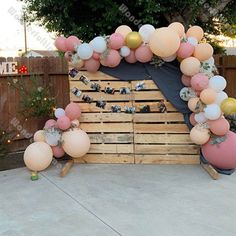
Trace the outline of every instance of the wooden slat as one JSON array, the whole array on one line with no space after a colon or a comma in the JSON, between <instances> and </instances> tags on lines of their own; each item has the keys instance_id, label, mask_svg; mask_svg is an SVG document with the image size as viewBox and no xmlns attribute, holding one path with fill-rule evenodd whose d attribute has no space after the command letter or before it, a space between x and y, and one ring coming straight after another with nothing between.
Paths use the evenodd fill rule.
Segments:
<instances>
[{"instance_id":1,"label":"wooden slat","mask_svg":"<svg viewBox=\"0 0 236 236\"><path fill-rule=\"evenodd\" d=\"M138 164L192 164L198 164L200 163L199 159L199 155L163 155L158 154L154 155L135 155L135 163Z\"/></svg>"},{"instance_id":2,"label":"wooden slat","mask_svg":"<svg viewBox=\"0 0 236 236\"><path fill-rule=\"evenodd\" d=\"M134 132L137 133L189 133L189 130L185 124L136 124L138 123L134 124Z\"/></svg>"},{"instance_id":3,"label":"wooden slat","mask_svg":"<svg viewBox=\"0 0 236 236\"><path fill-rule=\"evenodd\" d=\"M133 115L132 114L120 113L119 114L115 113L82 113L81 117L80 118L80 122L84 123L101 122L118 122L118 121L122 122L126 122L130 121L130 123L133 119Z\"/></svg>"},{"instance_id":4,"label":"wooden slat","mask_svg":"<svg viewBox=\"0 0 236 236\"><path fill-rule=\"evenodd\" d=\"M159 91L134 91L133 94L134 96L133 97L135 101L138 101L143 100L141 101L149 100L153 101L154 100L158 100L165 99L165 98L161 92Z\"/></svg>"},{"instance_id":5,"label":"wooden slat","mask_svg":"<svg viewBox=\"0 0 236 236\"><path fill-rule=\"evenodd\" d=\"M133 144L91 144L91 145L90 149L88 153L116 153L114 154L121 153L133 153Z\"/></svg>"},{"instance_id":6,"label":"wooden slat","mask_svg":"<svg viewBox=\"0 0 236 236\"><path fill-rule=\"evenodd\" d=\"M135 153L138 154L178 154L198 154L199 152L199 147L195 145L174 145L176 144L168 145L156 145L136 144L135 147Z\"/></svg>"},{"instance_id":7,"label":"wooden slat","mask_svg":"<svg viewBox=\"0 0 236 236\"><path fill-rule=\"evenodd\" d=\"M134 114L134 122L153 122L162 122L179 121L184 121L183 115L181 113L177 113L178 112L174 113L158 113L140 114Z\"/></svg>"},{"instance_id":8,"label":"wooden slat","mask_svg":"<svg viewBox=\"0 0 236 236\"><path fill-rule=\"evenodd\" d=\"M90 139L91 143L122 143L133 143L134 135L129 133L128 134L124 133L122 134L118 133L106 134L90 134L92 133L88 134Z\"/></svg>"},{"instance_id":9,"label":"wooden slat","mask_svg":"<svg viewBox=\"0 0 236 236\"><path fill-rule=\"evenodd\" d=\"M133 124L131 123L95 123L82 123L80 126L83 130L89 133L93 132L94 133L104 132L106 133L110 132L115 132L120 133L118 132L124 133L133 132Z\"/></svg>"},{"instance_id":10,"label":"wooden slat","mask_svg":"<svg viewBox=\"0 0 236 236\"><path fill-rule=\"evenodd\" d=\"M117 80L117 78L113 77L99 71L95 73L91 73L86 71L80 71L78 75L78 77L77 77L73 79L74 78L68 78L72 81L75 81L80 79L78 78L82 75L86 76L87 77L92 81L101 81L112 80L110 81L115 80Z\"/></svg>"},{"instance_id":11,"label":"wooden slat","mask_svg":"<svg viewBox=\"0 0 236 236\"><path fill-rule=\"evenodd\" d=\"M77 163L85 163L85 164L89 163L94 164L101 163L124 164L134 164L134 156L133 154L129 155L131 154L87 154L81 158L77 158L73 160Z\"/></svg>"},{"instance_id":12,"label":"wooden slat","mask_svg":"<svg viewBox=\"0 0 236 236\"><path fill-rule=\"evenodd\" d=\"M136 134L134 137L134 142L137 143L149 143L154 144L163 143L184 144L192 144L189 134Z\"/></svg>"}]
</instances>

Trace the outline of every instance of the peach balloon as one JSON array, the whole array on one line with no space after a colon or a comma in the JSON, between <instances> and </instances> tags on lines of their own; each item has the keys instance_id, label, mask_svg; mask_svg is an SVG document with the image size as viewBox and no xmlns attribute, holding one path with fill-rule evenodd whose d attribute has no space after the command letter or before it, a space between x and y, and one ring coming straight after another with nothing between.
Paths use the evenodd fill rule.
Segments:
<instances>
[{"instance_id":1,"label":"peach balloon","mask_svg":"<svg viewBox=\"0 0 236 236\"><path fill-rule=\"evenodd\" d=\"M86 60L84 65L86 70L89 72L93 73L97 72L100 66L100 62L99 61L94 59L95 58L91 58L88 60Z\"/></svg>"},{"instance_id":2,"label":"peach balloon","mask_svg":"<svg viewBox=\"0 0 236 236\"><path fill-rule=\"evenodd\" d=\"M182 42L184 43L181 43L179 48L177 52L177 56L184 59L191 56L193 53L195 49L195 47L191 44L187 42Z\"/></svg>"},{"instance_id":3,"label":"peach balloon","mask_svg":"<svg viewBox=\"0 0 236 236\"><path fill-rule=\"evenodd\" d=\"M136 63L137 61L136 57L135 56L135 51L134 50L130 50L130 52L129 56L125 57L125 60L129 63Z\"/></svg>"},{"instance_id":4,"label":"peach balloon","mask_svg":"<svg viewBox=\"0 0 236 236\"><path fill-rule=\"evenodd\" d=\"M193 56L194 54L194 58L195 57L201 61L203 61L207 60L212 57L213 53L213 47L208 43L201 43L197 45L196 44L195 50Z\"/></svg>"},{"instance_id":5,"label":"peach balloon","mask_svg":"<svg viewBox=\"0 0 236 236\"><path fill-rule=\"evenodd\" d=\"M93 52L92 58L96 60L99 60L100 58L100 54L96 52Z\"/></svg>"},{"instance_id":6,"label":"peach balloon","mask_svg":"<svg viewBox=\"0 0 236 236\"><path fill-rule=\"evenodd\" d=\"M203 103L208 105L209 104L215 103L213 102L215 101L217 96L217 92L215 90L208 88L206 89L204 89L200 94L200 98Z\"/></svg>"},{"instance_id":7,"label":"peach balloon","mask_svg":"<svg viewBox=\"0 0 236 236\"><path fill-rule=\"evenodd\" d=\"M164 27L157 29L151 36L149 43L151 51L156 55L162 57L168 57L174 55L177 51L180 45L180 40L179 35L171 28Z\"/></svg>"},{"instance_id":8,"label":"peach balloon","mask_svg":"<svg viewBox=\"0 0 236 236\"><path fill-rule=\"evenodd\" d=\"M190 139L191 139L193 143L200 145L202 145L206 143L207 143L210 138L210 133L208 129L204 128L200 125L199 124L195 126L194 126L190 132Z\"/></svg>"},{"instance_id":9,"label":"peach balloon","mask_svg":"<svg viewBox=\"0 0 236 236\"><path fill-rule=\"evenodd\" d=\"M222 136L228 133L230 129L230 125L228 121L223 117L217 120L208 121L208 124L212 133L216 134L214 135Z\"/></svg>"},{"instance_id":10,"label":"peach balloon","mask_svg":"<svg viewBox=\"0 0 236 236\"><path fill-rule=\"evenodd\" d=\"M121 57L118 51L113 49L110 49L110 50L107 56L104 61L107 66L110 67L115 67L119 65L121 61Z\"/></svg>"},{"instance_id":11,"label":"peach balloon","mask_svg":"<svg viewBox=\"0 0 236 236\"><path fill-rule=\"evenodd\" d=\"M33 140L34 138L34 142L45 142L46 140L45 139L44 130L38 130L34 135Z\"/></svg>"},{"instance_id":12,"label":"peach balloon","mask_svg":"<svg viewBox=\"0 0 236 236\"><path fill-rule=\"evenodd\" d=\"M132 30L129 26L125 25L122 25L118 27L115 31L115 33L117 33L121 34L124 38L131 32L132 32Z\"/></svg>"},{"instance_id":13,"label":"peach balloon","mask_svg":"<svg viewBox=\"0 0 236 236\"><path fill-rule=\"evenodd\" d=\"M199 73L201 64L200 65L200 61L196 58L194 57L190 57L185 59L181 62L180 67L180 69L182 73L188 76L192 76L198 73Z\"/></svg>"},{"instance_id":14,"label":"peach balloon","mask_svg":"<svg viewBox=\"0 0 236 236\"><path fill-rule=\"evenodd\" d=\"M53 153L51 148L47 143L43 142L34 142L27 147L24 153L24 160L25 164L30 170L35 171L41 171L45 169L49 166L51 162L53 157Z\"/></svg>"},{"instance_id":15,"label":"peach balloon","mask_svg":"<svg viewBox=\"0 0 236 236\"><path fill-rule=\"evenodd\" d=\"M181 38L183 37L185 33L185 29L183 25L181 23L177 22L175 22L171 23L168 27L168 28L172 28L175 32L176 30L176 32L179 36Z\"/></svg>"},{"instance_id":16,"label":"peach balloon","mask_svg":"<svg viewBox=\"0 0 236 236\"><path fill-rule=\"evenodd\" d=\"M75 128L73 129L63 133L62 136L62 140L63 142L62 146L66 153L72 157L74 158L78 158L83 156L89 151L90 145L90 140L87 134L87 133L80 129Z\"/></svg>"},{"instance_id":17,"label":"peach balloon","mask_svg":"<svg viewBox=\"0 0 236 236\"><path fill-rule=\"evenodd\" d=\"M148 45L141 45L140 47L135 50L135 56L138 61L144 63L151 61L151 60L153 56L153 54Z\"/></svg>"},{"instance_id":18,"label":"peach balloon","mask_svg":"<svg viewBox=\"0 0 236 236\"><path fill-rule=\"evenodd\" d=\"M192 98L188 101L188 105L189 109L193 112L196 112L197 105L200 100L198 97L194 97L196 98Z\"/></svg>"},{"instance_id":19,"label":"peach balloon","mask_svg":"<svg viewBox=\"0 0 236 236\"><path fill-rule=\"evenodd\" d=\"M193 37L197 39L198 41L198 42L202 39L204 35L204 31L203 30L200 26L194 26L190 27L187 31L186 35L188 36L186 37Z\"/></svg>"}]
</instances>

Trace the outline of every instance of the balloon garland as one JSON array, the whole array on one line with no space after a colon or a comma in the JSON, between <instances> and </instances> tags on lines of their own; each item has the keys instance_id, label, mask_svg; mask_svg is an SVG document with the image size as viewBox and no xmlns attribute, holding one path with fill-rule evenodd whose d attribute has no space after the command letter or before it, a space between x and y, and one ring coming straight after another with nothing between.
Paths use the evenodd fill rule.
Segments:
<instances>
[{"instance_id":1,"label":"balloon garland","mask_svg":"<svg viewBox=\"0 0 236 236\"><path fill-rule=\"evenodd\" d=\"M204 41L204 32L202 28L198 26L192 26L185 32L184 26L178 22L174 22L168 26L156 29L150 24L143 25L138 32L134 32L129 26L122 25L117 28L114 33L107 37L98 36L88 43L83 42L75 36L66 37L58 37L55 41L55 45L58 50L65 53L65 57L74 68L70 75L76 76L76 71L83 67L90 72L95 72L99 70L100 65L111 67L117 67L123 58L129 63L134 63L138 61L142 63L150 62L151 64L160 65L165 62L170 62L176 59L180 62L180 69L183 74L181 79L184 87L180 92L180 97L188 103L188 107L193 112L190 116L190 121L193 126L190 132L190 137L192 141L202 147L202 151L205 157L209 162L217 167L227 169L236 168L236 134L229 130L229 124L224 115L231 115L236 113L236 99L230 97L223 91L226 86L226 81L223 77L218 75L214 62L212 46ZM59 157L63 155L64 151L73 157L77 157L83 155L88 151L90 142L86 133L76 127L80 124L76 119L80 116L80 111L74 113L76 104L70 103L71 108L65 109L56 109L55 114L58 120L49 120L45 125L45 130L36 132L34 139L36 142L30 145L25 152L25 160L28 167L33 170L41 170L49 165L52 155ZM80 89L76 88L72 92L80 96ZM93 89L99 89L99 85L93 84ZM165 110L164 104L160 104L160 109ZM61 138L63 139L62 146L58 146ZM117 107L112 107L114 111L121 110ZM82 97L89 102L89 97ZM146 112L151 108L145 107ZM35 164L36 153L38 158ZM78 146L78 140L82 142Z\"/></svg>"}]
</instances>

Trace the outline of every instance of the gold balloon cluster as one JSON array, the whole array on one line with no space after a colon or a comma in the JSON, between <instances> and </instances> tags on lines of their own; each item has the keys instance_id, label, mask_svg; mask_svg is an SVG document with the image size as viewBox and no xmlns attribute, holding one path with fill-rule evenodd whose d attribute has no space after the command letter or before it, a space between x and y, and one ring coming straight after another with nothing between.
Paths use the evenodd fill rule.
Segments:
<instances>
[{"instance_id":1,"label":"gold balloon cluster","mask_svg":"<svg viewBox=\"0 0 236 236\"><path fill-rule=\"evenodd\" d=\"M236 114L236 99L234 98L228 98L224 100L221 104L221 108L222 112L226 115L232 115Z\"/></svg>"}]
</instances>

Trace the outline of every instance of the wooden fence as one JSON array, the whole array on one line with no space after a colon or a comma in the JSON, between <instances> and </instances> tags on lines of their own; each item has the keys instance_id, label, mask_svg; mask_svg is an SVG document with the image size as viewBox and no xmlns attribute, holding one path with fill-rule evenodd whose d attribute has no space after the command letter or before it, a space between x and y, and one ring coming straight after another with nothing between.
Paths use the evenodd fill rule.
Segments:
<instances>
[{"instance_id":1,"label":"wooden fence","mask_svg":"<svg viewBox=\"0 0 236 236\"><path fill-rule=\"evenodd\" d=\"M0 62L11 61L17 61L19 66L24 65L28 67L29 73L22 75L17 74L15 75L0 75L0 127L5 127L3 128L11 127L10 122L14 117L20 120L20 125L23 125L22 129L30 133L34 133L37 129L42 128L42 120L38 119L30 119L25 122L21 120L19 114L17 113L20 97L17 91L9 87L7 79L13 80L14 79L20 79L29 80L31 75L37 75L41 79L44 84L50 85L50 91L52 96L56 96L57 104L58 107L65 107L69 102L69 92L68 69L67 62L62 58L56 57L51 58L0 58ZM236 56L215 56L215 61L221 75L222 75L228 80L228 85L225 91L232 97L236 97ZM19 132L20 135L11 147L11 150L23 150L30 141L23 138L25 137Z\"/></svg>"}]
</instances>

